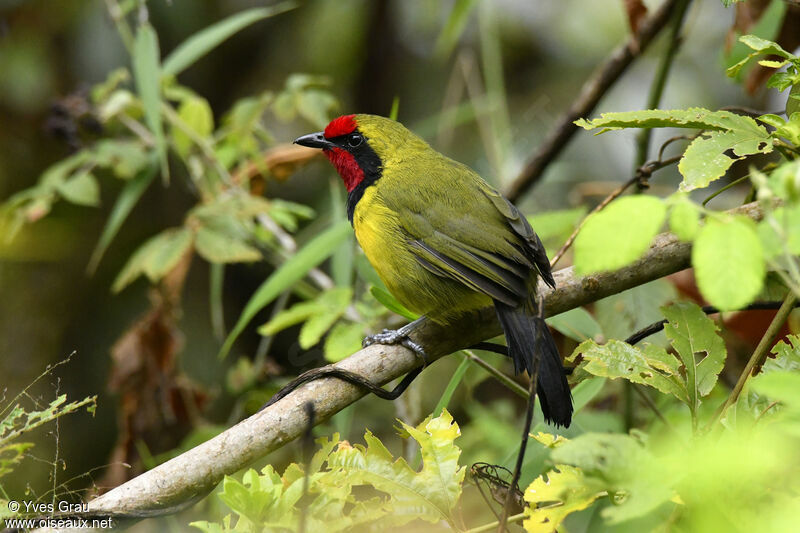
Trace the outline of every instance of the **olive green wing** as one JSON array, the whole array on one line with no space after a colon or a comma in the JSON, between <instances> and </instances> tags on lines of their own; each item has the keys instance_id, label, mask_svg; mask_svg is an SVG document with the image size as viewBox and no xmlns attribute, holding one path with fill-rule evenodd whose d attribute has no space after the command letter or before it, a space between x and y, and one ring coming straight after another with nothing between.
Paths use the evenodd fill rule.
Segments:
<instances>
[{"instance_id":1,"label":"olive green wing","mask_svg":"<svg viewBox=\"0 0 800 533\"><path fill-rule=\"evenodd\" d=\"M555 288L555 282L553 278L550 263L544 245L527 220L512 203L483 181L483 193L506 220L511 228L522 240L524 244L523 248L526 256L535 263L538 271L544 281L550 286Z\"/></svg>"},{"instance_id":2,"label":"olive green wing","mask_svg":"<svg viewBox=\"0 0 800 533\"><path fill-rule=\"evenodd\" d=\"M453 279L476 291L514 307L528 297L532 271L541 269L541 257L547 267L545 281L552 281L546 255L540 241L518 210L471 171L463 167L467 171L459 173L458 179L429 182L402 195L392 195L392 207L407 237L408 246L421 265L436 275Z\"/></svg>"}]
</instances>

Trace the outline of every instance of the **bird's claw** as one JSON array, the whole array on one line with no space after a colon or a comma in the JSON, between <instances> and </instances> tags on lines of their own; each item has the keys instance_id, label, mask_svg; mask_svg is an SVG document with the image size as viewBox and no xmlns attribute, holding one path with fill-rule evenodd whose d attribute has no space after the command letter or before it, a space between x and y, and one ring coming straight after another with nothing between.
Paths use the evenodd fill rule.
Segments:
<instances>
[{"instance_id":1,"label":"bird's claw","mask_svg":"<svg viewBox=\"0 0 800 533\"><path fill-rule=\"evenodd\" d=\"M421 345L411 340L408 335L400 330L396 330L384 329L382 332L365 337L362 343L363 348L373 344L392 345L402 345L416 354L422 361L425 366L428 362L427 356Z\"/></svg>"}]
</instances>

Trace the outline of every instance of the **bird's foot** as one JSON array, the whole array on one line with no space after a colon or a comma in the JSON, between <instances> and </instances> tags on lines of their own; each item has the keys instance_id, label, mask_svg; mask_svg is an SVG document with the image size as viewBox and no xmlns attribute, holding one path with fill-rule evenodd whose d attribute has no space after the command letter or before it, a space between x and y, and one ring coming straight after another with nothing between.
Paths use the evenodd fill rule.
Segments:
<instances>
[{"instance_id":1,"label":"bird's foot","mask_svg":"<svg viewBox=\"0 0 800 533\"><path fill-rule=\"evenodd\" d=\"M392 345L402 345L416 354L422 361L426 367L428 362L427 356L422 346L410 339L408 332L403 328L396 330L385 329L380 333L375 334L365 337L362 343L363 348L373 344Z\"/></svg>"}]
</instances>

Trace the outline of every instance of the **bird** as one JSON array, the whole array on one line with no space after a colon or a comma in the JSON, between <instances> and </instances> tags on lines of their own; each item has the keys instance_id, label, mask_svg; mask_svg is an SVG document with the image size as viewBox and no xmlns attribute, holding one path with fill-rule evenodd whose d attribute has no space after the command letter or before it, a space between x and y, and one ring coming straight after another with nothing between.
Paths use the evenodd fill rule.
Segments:
<instances>
[{"instance_id":1,"label":"bird","mask_svg":"<svg viewBox=\"0 0 800 533\"><path fill-rule=\"evenodd\" d=\"M533 376L535 359L539 357L537 392L545 419L554 425L568 427L573 413L571 392L556 344L544 320L537 290L539 277L553 289L555 285L546 251L539 237L517 208L469 167L443 155L397 121L377 115L349 114L333 119L323 131L300 136L293 143L322 150L340 175L347 191L346 212L364 254L390 292L405 307L443 326L475 310L493 306L506 338L509 353L517 375L524 371ZM424 350L408 338L408 326L394 331L388 330L366 339L364 343L404 344L424 357Z\"/></svg>"}]
</instances>

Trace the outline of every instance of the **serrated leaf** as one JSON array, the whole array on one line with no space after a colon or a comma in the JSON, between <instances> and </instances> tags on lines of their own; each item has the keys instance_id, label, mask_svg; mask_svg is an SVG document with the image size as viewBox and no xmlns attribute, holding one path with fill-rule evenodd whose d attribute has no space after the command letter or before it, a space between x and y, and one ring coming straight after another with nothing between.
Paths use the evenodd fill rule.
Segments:
<instances>
[{"instance_id":1,"label":"serrated leaf","mask_svg":"<svg viewBox=\"0 0 800 533\"><path fill-rule=\"evenodd\" d=\"M234 238L229 234L221 233L205 227L201 227L197 232L196 236L195 245L198 253L206 260L213 263L225 263L248 262L257 261L263 258L260 251L252 246L241 240Z\"/></svg>"},{"instance_id":2,"label":"serrated leaf","mask_svg":"<svg viewBox=\"0 0 800 533\"><path fill-rule=\"evenodd\" d=\"M527 533L551 533L556 531L566 517L570 514L587 508L605 494L602 485L586 477L580 469L568 465L558 464L554 469L540 476L529 485L524 494L525 501L531 504L525 510L525 518L523 525Z\"/></svg>"},{"instance_id":3,"label":"serrated leaf","mask_svg":"<svg viewBox=\"0 0 800 533\"><path fill-rule=\"evenodd\" d=\"M699 223L700 217L698 208L692 202L687 199L681 199L672 206L669 217L670 231L683 241L691 241L695 236L699 228Z\"/></svg>"},{"instance_id":4,"label":"serrated leaf","mask_svg":"<svg viewBox=\"0 0 800 533\"><path fill-rule=\"evenodd\" d=\"M224 357L228 352L236 339L257 313L283 292L289 289L309 271L330 256L333 252L347 237L351 233L349 221L341 221L325 230L303 246L295 255L285 261L256 291L246 305L233 329L227 338L219 354L220 358Z\"/></svg>"},{"instance_id":5,"label":"serrated leaf","mask_svg":"<svg viewBox=\"0 0 800 533\"><path fill-rule=\"evenodd\" d=\"M230 16L205 28L186 39L165 59L163 66L163 73L169 75L177 75L233 35L250 25L266 18L279 14L297 7L296 2L283 2L272 6L245 10Z\"/></svg>"},{"instance_id":6,"label":"serrated leaf","mask_svg":"<svg viewBox=\"0 0 800 533\"><path fill-rule=\"evenodd\" d=\"M722 132L712 132L699 136L690 143L679 163L678 169L684 178L680 186L680 190L686 192L707 186L713 181L722 177L734 162L748 155L759 153L770 153L772 149L772 140L764 129L753 122L754 128L745 128ZM730 149L736 157L729 157L726 153Z\"/></svg>"},{"instance_id":7,"label":"serrated leaf","mask_svg":"<svg viewBox=\"0 0 800 533\"><path fill-rule=\"evenodd\" d=\"M575 270L580 274L612 270L628 265L643 255L653 238L658 232L664 220L666 209L664 202L656 197L641 195L623 197L613 202L601 211L589 217L577 237L575 243Z\"/></svg>"},{"instance_id":8,"label":"serrated leaf","mask_svg":"<svg viewBox=\"0 0 800 533\"><path fill-rule=\"evenodd\" d=\"M529 436L544 446L548 448L556 448L568 442L568 439L560 435L556 435L542 432L537 433Z\"/></svg>"},{"instance_id":9,"label":"serrated leaf","mask_svg":"<svg viewBox=\"0 0 800 533\"><path fill-rule=\"evenodd\" d=\"M340 445L329 457L328 464L331 469L340 468L347 472L348 481L353 484L369 484L378 490L392 495L393 510L400 515L408 515L409 521L415 517L433 523L444 520L453 525L452 512L461 494L461 485L466 469L457 465L461 450L452 443L461 433L448 411L443 409L442 416L426 420L415 428L403 423L403 428L420 444L423 466L419 472L414 471L403 458L394 459L386 447L369 430L365 435L366 446L347 447Z\"/></svg>"},{"instance_id":10,"label":"serrated leaf","mask_svg":"<svg viewBox=\"0 0 800 533\"><path fill-rule=\"evenodd\" d=\"M579 345L567 360L575 361L578 356L582 356L582 368L592 375L614 379L623 378L635 383L651 386L664 393L671 394L688 403L688 395L680 376L678 360L659 347L649 344L642 350L619 340L613 339L600 346L593 340L586 341Z\"/></svg>"},{"instance_id":11,"label":"serrated leaf","mask_svg":"<svg viewBox=\"0 0 800 533\"><path fill-rule=\"evenodd\" d=\"M724 343L718 333L717 325L696 304L689 302L679 302L669 306L662 307L662 311L669 322L665 326L665 333L682 360L685 373L686 390L689 396L689 406L694 414L699 406L700 397L708 395L716 383L718 375L723 368L727 353Z\"/></svg>"},{"instance_id":12,"label":"serrated leaf","mask_svg":"<svg viewBox=\"0 0 800 533\"><path fill-rule=\"evenodd\" d=\"M330 331L326 338L324 345L324 355L326 360L330 362L337 362L354 353L362 347L362 342L364 335L364 326L358 323L338 322Z\"/></svg>"},{"instance_id":13,"label":"serrated leaf","mask_svg":"<svg viewBox=\"0 0 800 533\"><path fill-rule=\"evenodd\" d=\"M789 371L796 372L800 371L800 335L788 335L777 343L771 350L771 356L767 358L762 367L761 372L766 373L777 371Z\"/></svg>"},{"instance_id":14,"label":"serrated leaf","mask_svg":"<svg viewBox=\"0 0 800 533\"><path fill-rule=\"evenodd\" d=\"M99 186L95 177L88 171L84 170L77 173L56 187L58 192L67 201L74 204L86 206L97 206L100 202L100 193Z\"/></svg>"},{"instance_id":15,"label":"serrated leaf","mask_svg":"<svg viewBox=\"0 0 800 533\"><path fill-rule=\"evenodd\" d=\"M699 289L705 298L713 305L722 310L730 310L742 308L751 302L761 290L766 272L762 246L753 224L738 217L733 217L723 221L709 220L696 237L692 252L692 263Z\"/></svg>"},{"instance_id":16,"label":"serrated leaf","mask_svg":"<svg viewBox=\"0 0 800 533\"><path fill-rule=\"evenodd\" d=\"M757 131L763 133L764 137L768 137L765 130L752 118L727 111L713 111L701 108L691 108L683 110L648 110L608 113L603 113L600 118L589 120L582 119L575 121L576 125L588 130L599 128L603 128L602 132L626 128L646 128L669 127L712 130L717 131L733 131L750 132L754 135Z\"/></svg>"}]
</instances>

